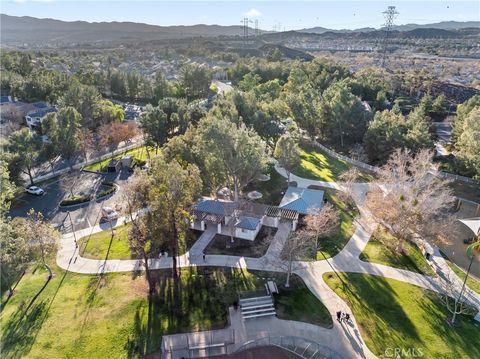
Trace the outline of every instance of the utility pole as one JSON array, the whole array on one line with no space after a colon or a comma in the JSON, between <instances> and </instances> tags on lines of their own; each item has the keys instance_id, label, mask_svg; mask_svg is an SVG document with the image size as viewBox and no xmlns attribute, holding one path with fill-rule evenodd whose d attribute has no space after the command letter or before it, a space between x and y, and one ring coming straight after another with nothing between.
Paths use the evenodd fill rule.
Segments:
<instances>
[{"instance_id":1,"label":"utility pole","mask_svg":"<svg viewBox=\"0 0 480 359\"><path fill-rule=\"evenodd\" d=\"M382 62L381 66L385 68L386 60L387 49L389 40L389 34L392 29L394 24L394 20L398 15L399 14L396 10L396 6L388 6L387 10L383 12L383 14L385 18L385 22L383 26L385 31L385 35L384 39L383 50Z\"/></svg>"}]
</instances>

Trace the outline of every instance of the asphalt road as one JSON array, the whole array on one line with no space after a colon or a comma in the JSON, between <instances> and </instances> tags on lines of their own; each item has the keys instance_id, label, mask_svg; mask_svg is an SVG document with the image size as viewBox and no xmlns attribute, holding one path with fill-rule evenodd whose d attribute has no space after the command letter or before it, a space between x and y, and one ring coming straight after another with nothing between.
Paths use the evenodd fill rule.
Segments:
<instances>
[{"instance_id":1,"label":"asphalt road","mask_svg":"<svg viewBox=\"0 0 480 359\"><path fill-rule=\"evenodd\" d=\"M131 174L127 171L122 171L119 173L98 175L100 179L115 182L118 186L117 191L112 195L97 200L93 200L87 203L66 207L60 207L59 204L65 196L65 192L61 187L58 180L43 187L45 194L41 196L26 194L15 200L9 213L11 217L26 217L29 210L33 209L40 212L55 226L64 226L65 231L71 231L70 217L68 218L69 212L75 230L86 228L94 225L99 222L102 205L114 207L121 205L121 199L122 185ZM83 183L80 185L84 186L87 184Z\"/></svg>"}]
</instances>

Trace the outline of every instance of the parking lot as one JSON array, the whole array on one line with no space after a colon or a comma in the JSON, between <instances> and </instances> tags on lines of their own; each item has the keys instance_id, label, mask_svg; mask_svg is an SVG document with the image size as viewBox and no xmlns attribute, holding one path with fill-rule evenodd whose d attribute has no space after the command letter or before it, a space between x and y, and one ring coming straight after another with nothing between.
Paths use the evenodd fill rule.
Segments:
<instances>
[{"instance_id":1,"label":"parking lot","mask_svg":"<svg viewBox=\"0 0 480 359\"><path fill-rule=\"evenodd\" d=\"M109 206L113 207L121 205L122 184L127 180L131 173L125 170L117 173L108 173L95 175L101 177L101 181L106 181L115 182L118 187L117 191L113 194L97 200L91 200L90 202L66 207L60 207L59 205L66 195L65 191L60 184L60 180L58 179L43 186L38 185L45 190L45 194L40 196L25 193L25 194L15 200L10 211L11 217L25 217L30 209L41 212L54 226L63 227L69 231L71 227L70 218L76 231L99 223L101 210L102 206ZM86 178L80 182L77 187L81 187L83 193L88 185L87 181L93 181L91 174L83 176Z\"/></svg>"}]
</instances>

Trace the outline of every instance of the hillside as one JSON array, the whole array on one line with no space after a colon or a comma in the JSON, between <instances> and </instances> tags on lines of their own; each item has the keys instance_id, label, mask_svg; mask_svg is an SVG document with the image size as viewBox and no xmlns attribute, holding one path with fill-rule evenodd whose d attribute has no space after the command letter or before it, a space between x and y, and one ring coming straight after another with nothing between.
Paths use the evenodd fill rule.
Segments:
<instances>
[{"instance_id":1,"label":"hillside","mask_svg":"<svg viewBox=\"0 0 480 359\"><path fill-rule=\"evenodd\" d=\"M1 43L5 45L20 45L25 43L40 46L60 44L70 45L76 43L89 43L96 44L109 42L114 43L124 43L153 40L198 37L234 36L243 34L243 28L239 26L199 25L187 26L160 26L128 22L97 22L91 23L83 21L68 22L51 19L41 19L30 17L19 17L0 14Z\"/></svg>"}]
</instances>

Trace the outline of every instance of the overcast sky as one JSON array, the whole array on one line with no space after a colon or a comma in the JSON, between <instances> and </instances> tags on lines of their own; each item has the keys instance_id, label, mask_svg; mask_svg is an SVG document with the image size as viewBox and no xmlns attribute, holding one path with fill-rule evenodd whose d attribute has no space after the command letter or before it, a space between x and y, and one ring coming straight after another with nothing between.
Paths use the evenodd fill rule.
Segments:
<instances>
[{"instance_id":1,"label":"overcast sky","mask_svg":"<svg viewBox=\"0 0 480 359\"><path fill-rule=\"evenodd\" d=\"M480 20L480 1L463 1L459 0L441 1L428 0L424 1L321 1L235 1L231 0L217 1L132 1L46 0L39 1L25 0L1 0L1 13L19 16L30 16L42 18L51 18L69 21L81 20L88 21L129 21L160 25L185 25L200 24L239 25L242 18L246 16L253 20L258 19L260 28L267 30L277 29L288 30L320 26L335 29L351 29L365 27L380 27L384 21L382 13L390 5L395 5L399 14L394 23L398 24L415 23L422 24L449 20L462 21Z\"/></svg>"}]
</instances>

